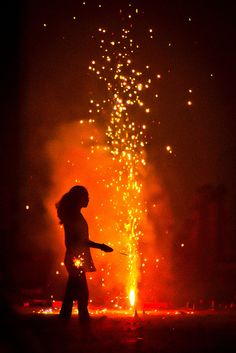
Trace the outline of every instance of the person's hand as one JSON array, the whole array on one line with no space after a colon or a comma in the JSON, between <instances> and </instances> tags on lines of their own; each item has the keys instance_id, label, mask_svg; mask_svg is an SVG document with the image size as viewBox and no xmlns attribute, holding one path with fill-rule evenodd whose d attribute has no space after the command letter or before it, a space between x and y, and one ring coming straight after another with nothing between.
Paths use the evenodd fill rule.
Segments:
<instances>
[{"instance_id":1,"label":"person's hand","mask_svg":"<svg viewBox=\"0 0 236 353\"><path fill-rule=\"evenodd\" d=\"M112 252L113 250L114 249L105 244L101 244L101 245L100 249L105 252Z\"/></svg>"}]
</instances>

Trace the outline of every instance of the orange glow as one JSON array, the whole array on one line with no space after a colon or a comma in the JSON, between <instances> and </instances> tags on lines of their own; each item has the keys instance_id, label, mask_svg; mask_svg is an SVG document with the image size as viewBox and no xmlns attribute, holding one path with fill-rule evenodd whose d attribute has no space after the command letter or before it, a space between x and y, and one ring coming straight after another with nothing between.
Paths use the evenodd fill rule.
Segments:
<instances>
[{"instance_id":1,"label":"orange glow","mask_svg":"<svg viewBox=\"0 0 236 353\"><path fill-rule=\"evenodd\" d=\"M162 207L166 201L156 176L155 172L147 162L146 153L150 123L151 110L146 104L144 94L152 83L150 66L146 65L143 72L135 66L136 50L138 50L129 25L114 36L108 29L99 28L97 33L98 39L98 46L102 45L100 58L93 59L88 63L89 75L100 80L104 87L106 97L100 97L101 92L95 92L95 97L88 97L88 116L79 116L77 121L59 126L55 133L55 138L48 143L47 148L48 157L52 164L51 191L46 201L56 230L60 234L56 238L57 245L60 238L61 246L61 259L64 255L64 240L63 233L56 217L55 202L76 183L86 186L89 192L90 198L88 209L81 209L88 223L91 240L107 244L114 248L114 253L107 254L96 249L91 250L97 271L92 276L88 275L91 297L101 298L113 308L124 309L141 302L140 297L149 296L148 290L143 294L137 287L145 272L146 279L146 288L150 287L149 283L157 256L163 259L161 249L156 252L156 246L153 227L148 220L148 199L153 199L153 195L161 195L161 199L158 203L158 207L152 207L154 199L150 204L151 212L156 220L158 212L160 232L164 234L170 222L169 207ZM74 265L79 268L83 259L74 259ZM146 256L145 268L141 266ZM142 248L145 243L145 254ZM160 266L163 271L162 259Z\"/></svg>"}]
</instances>

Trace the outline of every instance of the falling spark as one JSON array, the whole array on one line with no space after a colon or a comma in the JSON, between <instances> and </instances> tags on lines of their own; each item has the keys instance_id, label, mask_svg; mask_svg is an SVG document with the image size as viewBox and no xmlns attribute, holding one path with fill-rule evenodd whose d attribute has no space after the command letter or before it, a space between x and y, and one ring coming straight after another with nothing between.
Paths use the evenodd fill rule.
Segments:
<instances>
[{"instance_id":1,"label":"falling spark","mask_svg":"<svg viewBox=\"0 0 236 353\"><path fill-rule=\"evenodd\" d=\"M168 153L172 154L173 152L172 147L168 145L167 147L166 145L166 149Z\"/></svg>"}]
</instances>

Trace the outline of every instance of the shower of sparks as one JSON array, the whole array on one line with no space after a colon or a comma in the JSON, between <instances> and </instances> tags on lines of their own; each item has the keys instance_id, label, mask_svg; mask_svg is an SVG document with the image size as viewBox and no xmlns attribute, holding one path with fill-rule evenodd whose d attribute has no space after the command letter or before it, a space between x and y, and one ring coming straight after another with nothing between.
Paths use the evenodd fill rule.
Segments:
<instances>
[{"instance_id":1,"label":"shower of sparks","mask_svg":"<svg viewBox=\"0 0 236 353\"><path fill-rule=\"evenodd\" d=\"M132 27L131 18L140 12L130 6L125 27L121 28L120 33L110 33L108 29L104 28L98 28L98 38L101 54L99 60L92 60L89 69L97 75L99 79L105 83L105 89L108 97L100 102L98 102L91 98L90 102L98 113L105 109L109 111L108 115L106 131L108 149L112 159L118 163L118 167L114 172L112 179L108 181L107 187L114 189L117 193L112 200L112 204L117 216L117 220L115 220L115 230L119 236L121 242L126 248L126 252L128 255L128 264L127 269L129 276L126 290L131 306L134 306L137 295L137 285L139 277L140 260L139 249L139 241L143 234L140 226L144 215L144 207L142 199L142 191L143 187L141 179L142 169L146 166L145 155L145 147L147 140L145 132L146 125L137 123L137 119L135 119L135 106L141 108L145 114L150 113L150 108L146 106L142 98L142 92L150 87L151 82L151 78L147 77L147 71L144 73L134 67L133 63L139 49L139 46L132 37ZM149 35L153 35L153 30L149 29ZM121 203L118 195L122 195ZM149 67L147 64L146 69L148 72Z\"/></svg>"}]
</instances>

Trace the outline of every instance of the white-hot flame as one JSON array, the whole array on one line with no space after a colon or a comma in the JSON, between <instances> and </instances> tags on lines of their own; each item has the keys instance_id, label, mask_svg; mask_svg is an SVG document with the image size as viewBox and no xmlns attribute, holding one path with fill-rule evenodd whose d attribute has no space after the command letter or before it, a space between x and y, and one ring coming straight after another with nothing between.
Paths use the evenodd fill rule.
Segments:
<instances>
[{"instance_id":1,"label":"white-hot flame","mask_svg":"<svg viewBox=\"0 0 236 353\"><path fill-rule=\"evenodd\" d=\"M135 303L135 293L134 289L131 289L129 295L130 305L133 307Z\"/></svg>"}]
</instances>

